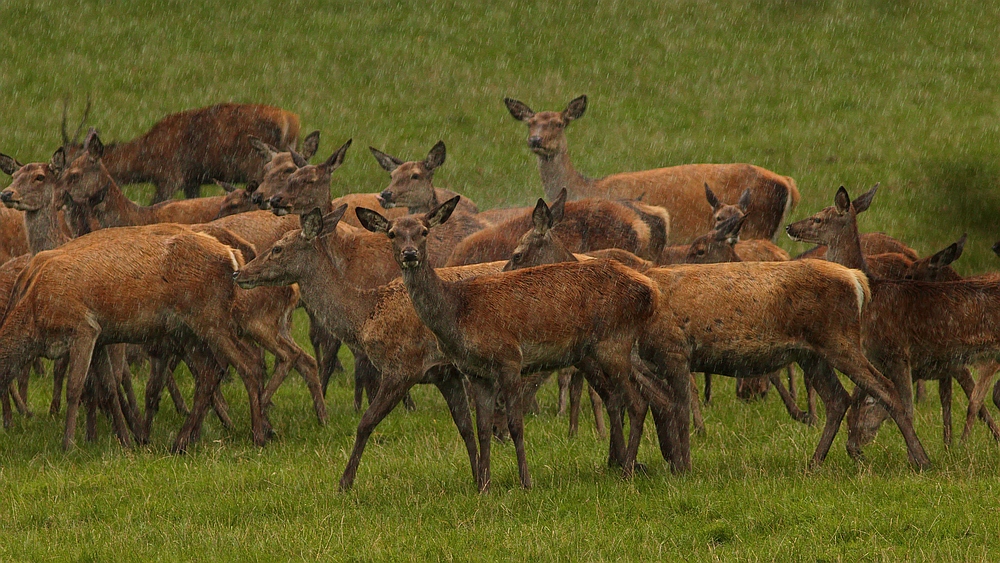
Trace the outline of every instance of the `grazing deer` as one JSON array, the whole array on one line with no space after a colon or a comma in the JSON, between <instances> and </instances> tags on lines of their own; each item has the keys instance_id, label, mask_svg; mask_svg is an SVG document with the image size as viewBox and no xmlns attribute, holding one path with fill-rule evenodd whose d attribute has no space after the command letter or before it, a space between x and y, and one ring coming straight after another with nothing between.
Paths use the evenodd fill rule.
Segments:
<instances>
[{"instance_id":1,"label":"grazing deer","mask_svg":"<svg viewBox=\"0 0 1000 563\"><path fill-rule=\"evenodd\" d=\"M377 197L378 203L386 210L398 207L407 208L409 214L426 213L437 206L443 201L458 195L448 190L433 187L433 178L435 170L445 162L446 150L444 142L439 140L432 148L424 160L406 162L371 147L369 149L380 166L390 174L391 182ZM464 197L460 201L458 211L469 214L479 213L478 207L470 200Z\"/></svg>"},{"instance_id":2,"label":"grazing deer","mask_svg":"<svg viewBox=\"0 0 1000 563\"><path fill-rule=\"evenodd\" d=\"M568 251L577 253L610 248L624 249L638 256L651 259L663 249L657 243L666 239L670 221L662 209L642 205L643 213L660 219L655 225L665 229L657 234L642 214L626 204L608 200L594 199L566 202L566 190L561 190L552 202L553 215L559 217L554 225L552 233ZM533 211L526 211L518 216L486 228L469 236L456 245L446 264L452 266L511 259L517 264L519 255L515 251L524 233L533 228Z\"/></svg>"},{"instance_id":3,"label":"grazing deer","mask_svg":"<svg viewBox=\"0 0 1000 563\"><path fill-rule=\"evenodd\" d=\"M563 112L542 111L537 113L521 102L508 97L504 101L511 115L528 126L528 148L538 156L540 174L546 197L552 200L563 187L569 191L571 199L590 197L640 199L645 203L666 208L672 218L672 239L680 243L687 243L712 228L714 214L704 213L703 187L706 183L715 186L721 199L736 200L745 189L751 191L745 211L751 217L744 229L745 238L775 239L778 228L797 205L799 196L794 180L759 167L746 164L700 164L676 166L652 170L614 174L598 179L587 178L575 170L570 160L565 129L573 121L583 116L587 105L587 96L580 96L570 102Z\"/></svg>"},{"instance_id":4,"label":"grazing deer","mask_svg":"<svg viewBox=\"0 0 1000 563\"><path fill-rule=\"evenodd\" d=\"M895 385L899 399L907 412L912 412L911 373L933 373L939 370L954 371L978 355L997 355L1000 350L1000 333L996 332L995 319L1000 312L1000 282L988 279L941 282L922 282L910 280L892 280L871 277L872 302L862 315L863 341L866 354ZM878 185L852 201L844 187L837 190L833 205L804 220L789 225L786 230L793 239L828 246L827 256L829 260L869 272L868 260L862 252L856 216L869 207ZM854 455L860 455L863 442L868 439L859 423L859 409L853 409L849 421L848 449ZM856 393L855 406L861 406L865 393Z\"/></svg>"},{"instance_id":5,"label":"grazing deer","mask_svg":"<svg viewBox=\"0 0 1000 563\"><path fill-rule=\"evenodd\" d=\"M531 488L524 446L520 391L521 374L588 362L613 381L630 389L631 351L646 318L655 308L659 293L643 276L615 262L607 260L557 264L496 275L486 275L464 282L443 282L428 262L427 239L431 229L447 221L458 202L459 195L422 216L408 216L390 221L373 210L358 209L360 223L373 232L384 232L393 244L393 252L414 307L421 320L434 333L443 352L477 386L477 420L480 431L479 484L485 490L490 484L490 446L494 403L498 387L507 408L510 435L517 453L521 487ZM632 472L642 430L643 413L632 411L629 441L623 465L625 476Z\"/></svg>"},{"instance_id":6,"label":"grazing deer","mask_svg":"<svg viewBox=\"0 0 1000 563\"><path fill-rule=\"evenodd\" d=\"M118 185L148 182L156 185L152 203L169 200L176 191L183 190L187 198L200 196L200 186L215 179L236 183L258 181L263 163L248 141L248 136L254 136L274 146L295 148L300 128L298 116L286 110L266 105L223 103L184 111L168 115L153 125L147 133L126 142L106 145L105 164ZM77 146L66 133L64 112L63 129L64 146ZM77 155L71 150L70 159Z\"/></svg>"}]
</instances>

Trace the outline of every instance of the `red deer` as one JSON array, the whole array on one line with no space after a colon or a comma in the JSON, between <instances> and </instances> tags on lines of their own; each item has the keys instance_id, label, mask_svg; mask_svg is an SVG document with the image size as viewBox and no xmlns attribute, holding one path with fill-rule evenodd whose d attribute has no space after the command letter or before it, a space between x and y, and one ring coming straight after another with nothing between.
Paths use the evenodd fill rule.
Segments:
<instances>
[{"instance_id":1,"label":"red deer","mask_svg":"<svg viewBox=\"0 0 1000 563\"><path fill-rule=\"evenodd\" d=\"M382 255L390 257L391 251L385 247L375 255L359 232L340 221L348 205L343 204L324 217L317 208L302 216L302 229L292 231L240 270L235 282L246 288L268 285L299 284L304 299L315 312L317 322L342 340L356 356L368 358L381 373L379 385L359 422L354 447L340 482L341 489L351 488L369 435L417 382L435 384L444 397L468 452L473 477L479 482L479 456L469 408L460 374L440 352L435 337L420 321L401 282L397 281L386 285L366 285L364 279L371 279L370 265L383 262ZM452 281L500 271L501 264L493 263L460 268L442 269L441 275Z\"/></svg>"},{"instance_id":2,"label":"red deer","mask_svg":"<svg viewBox=\"0 0 1000 563\"><path fill-rule=\"evenodd\" d=\"M553 214L558 217L552 233L568 251L577 253L610 248L620 248L644 258L653 258L663 249L656 244L666 239L669 220L662 209L642 205L643 214L660 219L656 225L665 229L657 235L641 214L628 205L610 200L591 199L567 202L565 190L558 193L552 203ZM515 252L523 234L533 228L533 211L527 210L518 216L474 233L455 246L447 262L450 266L511 259L517 264L518 258Z\"/></svg>"},{"instance_id":3,"label":"red deer","mask_svg":"<svg viewBox=\"0 0 1000 563\"><path fill-rule=\"evenodd\" d=\"M870 233L860 233L861 248L865 256L872 256L880 254L891 253L903 254L907 258L911 260L918 260L919 256L915 251L904 243L882 232L874 232ZM821 259L826 259L827 247L823 245L818 245L797 255L796 259L808 258Z\"/></svg>"},{"instance_id":4,"label":"red deer","mask_svg":"<svg viewBox=\"0 0 1000 563\"><path fill-rule=\"evenodd\" d=\"M81 388L96 347L119 342L144 343L171 337L197 338L204 345L202 357L210 359L214 353L236 367L248 391L255 444L264 445L268 426L261 414L259 398L263 366L249 359L256 357L252 349L237 336L230 312L236 289L231 280L241 261L237 252L208 236L174 224L97 231L35 256L18 281L0 329L0 383L6 385L12 375L35 355L57 356L68 349L70 356L67 390L67 416L63 447L72 445ZM175 449L183 450L199 425L217 381L199 380L193 410L175 443ZM124 445L130 443L119 410L115 411L116 433ZM98 365L107 363L106 359L98 358Z\"/></svg>"},{"instance_id":5,"label":"red deer","mask_svg":"<svg viewBox=\"0 0 1000 563\"><path fill-rule=\"evenodd\" d=\"M712 228L713 215L705 211L703 186L707 183L716 187L719 197L730 201L738 199L744 190L750 189L749 202L745 211L751 217L744 229L745 238L774 239L779 227L799 202L799 195L794 180L759 167L747 164L694 164L636 172L614 174L598 179L587 178L575 170L570 160L565 130L571 122L583 116L587 105L587 96L580 96L570 102L563 112L544 111L536 113L520 101L509 98L504 100L511 115L528 126L528 148L537 155L542 182L547 198L552 200L563 187L569 191L571 199L590 197L636 199L648 204L665 208L673 219L671 238L679 243L689 242Z\"/></svg>"},{"instance_id":6,"label":"red deer","mask_svg":"<svg viewBox=\"0 0 1000 563\"><path fill-rule=\"evenodd\" d=\"M147 133L126 142L107 144L106 165L111 175L119 185L148 182L155 184L153 204L170 199L176 191L183 190L187 198L199 197L201 185L216 179L229 182L260 181L259 172L263 163L249 143L248 136L253 135L274 146L295 148L300 130L299 117L291 112L271 106L250 104L222 103L212 106L184 111L168 115L153 125ZM64 113L63 129L64 145L73 144L66 133Z\"/></svg>"},{"instance_id":7,"label":"red deer","mask_svg":"<svg viewBox=\"0 0 1000 563\"><path fill-rule=\"evenodd\" d=\"M299 347L291 337L289 324L291 311L298 302L298 294L291 288L270 288L250 293L236 289L234 307L231 313L237 318L238 328L276 356L274 380L280 382L291 365L305 378L312 396L315 410L320 423L325 422L326 412L315 360ZM115 195L121 193L103 165L102 159L103 149L99 138L92 132L85 141L85 150L65 171L60 179L60 188L66 191L73 203L84 207L97 216L102 227L116 226L121 221L134 221L138 224L155 220L156 216L128 214L118 215L111 211L119 207L94 205L95 185L106 195L105 202L116 200ZM254 246L239 234L240 229L227 228L239 224L248 225L247 230L256 235L259 229L259 220L250 213L244 213L203 225L192 225L191 229L212 235L230 244L243 248L246 253L254 252ZM148 384L146 427L150 424L162 383L158 377L151 377ZM263 395L265 409L274 390L270 385Z\"/></svg>"},{"instance_id":8,"label":"red deer","mask_svg":"<svg viewBox=\"0 0 1000 563\"><path fill-rule=\"evenodd\" d=\"M1000 284L995 280L971 280L948 282L921 282L909 280L891 280L871 277L872 301L862 318L864 348L867 355L895 385L900 401L908 413L912 411L911 373L932 373L938 370L948 371L959 368L975 357L1000 353L1000 336L995 329L994 319L1000 312ZM793 239L828 246L827 259L868 272L868 261L862 252L856 218L858 213L868 208L878 186L852 201L844 188L838 189L833 205L806 219L789 225L786 230ZM858 423L859 409L853 409L849 421L848 449L854 455L860 455L863 442L867 439ZM865 393L857 393L854 405L861 405Z\"/></svg>"},{"instance_id":9,"label":"red deer","mask_svg":"<svg viewBox=\"0 0 1000 563\"><path fill-rule=\"evenodd\" d=\"M446 150L444 142L439 140L432 148L424 160L406 162L378 150L373 147L369 147L375 159L383 169L390 173L391 183L377 197L378 203L386 210L399 207L407 208L409 214L427 213L443 201L451 198L458 194L448 190L433 187L433 177L436 169L445 162ZM464 197L460 201L457 211L469 214L478 214L478 207L470 200Z\"/></svg>"},{"instance_id":10,"label":"red deer","mask_svg":"<svg viewBox=\"0 0 1000 563\"><path fill-rule=\"evenodd\" d=\"M420 320L434 333L443 352L476 386L477 418L480 433L479 484L485 490L490 484L490 444L492 436L492 415L498 387L507 408L510 434L517 453L520 482L525 489L531 486L524 445L520 393L521 374L588 362L623 388L630 389L631 351L647 316L655 309L659 293L649 281L633 270L609 260L556 264L495 275L486 275L462 282L442 281L428 262L427 239L430 230L446 221L459 201L459 195L422 216L409 216L390 221L373 210L358 209L358 218L368 230L385 233L393 244L394 257L401 268L403 280ZM622 469L627 477L633 471L645 414L630 409L631 429ZM630 407L638 401L626 400Z\"/></svg>"},{"instance_id":11,"label":"red deer","mask_svg":"<svg viewBox=\"0 0 1000 563\"><path fill-rule=\"evenodd\" d=\"M261 181L252 196L252 202L263 210L267 210L270 197L285 185L288 179L298 168L293 159L290 149L279 149L268 144L255 137L251 136L249 139L252 147L256 150L265 164L261 172ZM303 146L299 155L306 161L312 158L318 150L321 133L317 130L309 134L303 141Z\"/></svg>"},{"instance_id":12,"label":"red deer","mask_svg":"<svg viewBox=\"0 0 1000 563\"><path fill-rule=\"evenodd\" d=\"M22 256L28 252L28 243L23 213L16 210L0 207L0 265L18 256Z\"/></svg>"}]
</instances>

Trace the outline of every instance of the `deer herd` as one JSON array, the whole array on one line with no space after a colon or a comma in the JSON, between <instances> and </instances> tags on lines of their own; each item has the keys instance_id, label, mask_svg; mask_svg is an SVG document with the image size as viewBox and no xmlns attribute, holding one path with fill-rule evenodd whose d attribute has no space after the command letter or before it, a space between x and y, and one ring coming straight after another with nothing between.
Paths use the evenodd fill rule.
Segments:
<instances>
[{"instance_id":1,"label":"deer herd","mask_svg":"<svg viewBox=\"0 0 1000 563\"><path fill-rule=\"evenodd\" d=\"M306 381L320 425L327 420L324 396L342 344L355 356L355 409L365 407L340 487L352 487L367 441L378 424L400 403L412 409L409 388L424 382L439 388L466 447L478 490L489 489L492 439L510 432L522 487L531 487L523 421L540 383L556 369L570 388L571 433L576 429L583 380L589 383L600 428L608 412L609 463L633 474L645 420L650 411L662 455L675 473L691 470L690 430L702 428L701 403L693 372L705 373L704 401L710 401L712 374L736 377L741 398L753 397L774 386L794 419L814 424L816 395L825 407L825 423L810 464L822 464L846 416L848 454L857 459L887 417L902 433L910 461L921 470L932 464L913 427L913 381L939 381L945 444L951 443L951 381L955 378L969 398L963 439L979 417L1000 441L1000 429L983 403L998 367L993 361L1000 351L1000 276L959 277L949 265L961 255L966 238L925 259L885 233L859 233L856 217L872 204L878 186L852 200L842 186L828 208L784 228L792 239L818 245L794 259L773 243L800 198L794 180L749 164L696 164L588 178L572 167L565 128L584 115L588 100L582 95L561 111L535 112L518 100L504 99L509 114L528 126L527 146L537 157L545 197L533 208L480 210L470 199L434 185L434 172L446 162L446 145L438 141L424 160L407 162L372 147L370 153L391 178L383 191L330 197L332 175L346 162L350 139L319 164L308 163L319 150L319 131L301 138L298 116L274 107L229 103L172 114L132 141L105 144L92 128L80 142L90 105L72 138L63 113L62 144L48 162L24 163L0 153L0 169L13 179L0 195L0 292L7 292L0 333L0 400L7 429L15 408L27 416L28 377L45 369L39 358L53 359L52 415L60 412L65 381L65 448L72 447L80 406L85 407L87 439L96 439L98 410L106 415L122 446L147 442L164 387L185 419L171 449L182 453L195 440L210 409L227 428L232 424L219 384L232 366L247 389L253 443L262 446L275 435L268 416L276 391L293 369ZM308 314L314 358L291 335L292 311L299 306ZM140 182L155 184L154 205L131 202L120 186ZM183 361L196 380L190 408L179 391L172 372ZM141 410L132 385L132 369L146 360L150 366ZM802 369L809 400L806 413L797 406L792 364ZM214 181L225 189L224 196L198 198L201 184ZM838 372L854 382L853 394L844 388ZM269 375L264 351L276 358ZM1000 406L1000 384L992 398ZM181 189L188 199L171 199Z\"/></svg>"}]
</instances>

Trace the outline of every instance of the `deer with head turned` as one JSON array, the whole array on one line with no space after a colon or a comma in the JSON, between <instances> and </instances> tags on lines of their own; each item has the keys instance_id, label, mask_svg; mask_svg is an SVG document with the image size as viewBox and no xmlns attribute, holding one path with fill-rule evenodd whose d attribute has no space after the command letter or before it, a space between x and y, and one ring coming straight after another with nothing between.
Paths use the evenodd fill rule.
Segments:
<instances>
[{"instance_id":1,"label":"deer with head turned","mask_svg":"<svg viewBox=\"0 0 1000 563\"><path fill-rule=\"evenodd\" d=\"M463 282L448 282L441 279L428 262L427 241L430 230L447 221L458 202L457 196L422 216L409 216L389 221L373 210L358 209L359 220L368 230L384 233L393 243L393 253L419 319L433 332L443 353L477 386L477 420L480 426L480 485L487 488L490 481L490 447L493 405L498 387L508 411L509 432L517 453L521 486L531 487L524 446L520 393L521 374L588 362L616 383L626 386L631 373L631 351L646 317L654 309L659 293L643 276L615 262L606 260L558 264L482 277ZM633 470L644 416L633 411L630 437L623 464L626 476ZM487 420L489 424L486 437L481 433Z\"/></svg>"},{"instance_id":2,"label":"deer with head turned","mask_svg":"<svg viewBox=\"0 0 1000 563\"><path fill-rule=\"evenodd\" d=\"M268 210L269 201L270 197L285 185L288 179L298 168L293 159L290 149L279 149L251 135L249 141L251 145L265 163L261 172L261 180L251 197L251 201L262 210ZM318 149L320 140L320 131L316 130L306 136L299 154L303 160L307 161L315 155Z\"/></svg>"},{"instance_id":3,"label":"deer with head turned","mask_svg":"<svg viewBox=\"0 0 1000 563\"><path fill-rule=\"evenodd\" d=\"M156 188L152 201L156 203L170 199L176 191L183 190L188 199L200 196L200 186L215 179L230 182L259 182L262 162L248 141L248 136L255 136L274 146L294 148L297 143L300 127L298 115L276 107L252 104L222 103L207 107L188 110L168 115L154 124L148 132L129 141L107 145L106 166L118 185L147 182L153 183ZM63 129L64 144L68 149L80 147L66 135L64 112ZM75 150L70 150L70 158L76 158Z\"/></svg>"},{"instance_id":4,"label":"deer with head turned","mask_svg":"<svg viewBox=\"0 0 1000 563\"><path fill-rule=\"evenodd\" d=\"M377 197L379 204L386 210L398 207L407 208L410 214L425 213L438 206L440 202L458 195L448 190L433 187L433 178L435 171L445 162L446 150L444 141L438 141L431 149L423 161L404 161L369 146L369 149L380 166L390 174L391 182ZM478 213L478 209L472 201L464 197L460 201L458 211L463 213L474 214Z\"/></svg>"},{"instance_id":5,"label":"deer with head turned","mask_svg":"<svg viewBox=\"0 0 1000 563\"><path fill-rule=\"evenodd\" d=\"M863 341L866 354L894 383L900 401L908 412L912 412L911 374L958 369L974 358L985 355L995 357L1000 351L1000 335L995 320L1000 317L1000 282L994 279L967 280L948 282L925 282L909 280L892 280L871 277L872 302L862 315ZM786 230L793 239L828 246L827 259L869 272L868 260L863 254L857 227L857 213L869 208L878 186L852 201L844 187L837 190L833 205L808 218L788 226ZM860 455L861 447L866 438L858 421L859 409L853 409L849 421L848 449L855 455ZM864 401L864 392L858 392L855 398L856 407Z\"/></svg>"},{"instance_id":6,"label":"deer with head turned","mask_svg":"<svg viewBox=\"0 0 1000 563\"><path fill-rule=\"evenodd\" d=\"M591 197L639 199L648 204L665 207L673 219L672 239L680 243L687 243L712 228L713 214L704 212L704 184L715 186L720 198L736 200L745 189L751 190L746 211L752 218L744 228L745 238L774 239L778 228L799 202L799 195L794 180L759 167L747 164L695 164L635 172L617 173L597 179L587 178L575 169L570 160L565 129L569 124L583 116L587 106L587 96L580 96L570 102L562 112L544 111L536 113L522 102L509 98L504 99L507 109L514 118L525 123L528 128L528 148L537 155L542 182L547 199L554 199L560 189L567 188L571 199Z\"/></svg>"}]
</instances>

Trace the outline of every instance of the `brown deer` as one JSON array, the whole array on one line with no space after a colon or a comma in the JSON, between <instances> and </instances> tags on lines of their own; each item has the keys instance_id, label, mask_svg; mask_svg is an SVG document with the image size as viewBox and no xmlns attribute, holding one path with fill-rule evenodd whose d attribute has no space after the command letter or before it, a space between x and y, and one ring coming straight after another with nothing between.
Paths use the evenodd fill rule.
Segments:
<instances>
[{"instance_id":1,"label":"brown deer","mask_svg":"<svg viewBox=\"0 0 1000 563\"><path fill-rule=\"evenodd\" d=\"M298 294L291 288L270 288L252 293L236 290L232 314L237 320L237 328L276 356L274 381L281 382L292 365L304 378L311 393L317 417L322 424L326 419L326 411L315 360L299 347L290 334L290 315L298 300ZM154 221L155 217L130 214L119 215L107 211L115 207L95 204L94 192L105 192L104 202L116 200L114 194L121 193L103 165L103 148L98 136L92 132L85 142L85 151L63 172L59 185L69 196L70 202L84 207L97 216L102 227L113 227L119 221L135 221L141 225L146 220ZM255 235L260 231L260 221L248 212L203 225L193 225L192 229L209 234L229 244L242 248L244 253L253 253L256 248L239 234L242 229L231 228L239 224L248 225L247 231ZM159 377L151 377L147 385L147 430L151 421L162 385L161 378L169 375L164 373ZM268 405L275 388L269 385L263 396L265 409Z\"/></svg>"},{"instance_id":2,"label":"brown deer","mask_svg":"<svg viewBox=\"0 0 1000 563\"><path fill-rule=\"evenodd\" d=\"M291 149L279 149L264 142L254 136L250 136L249 140L252 146L265 163L261 172L261 181L251 197L252 202L263 210L268 210L268 204L270 197L285 185L288 178L299 168L292 159ZM309 134L303 141L303 147L299 154L306 162L315 155L318 149L320 140L320 131L316 130Z\"/></svg>"},{"instance_id":3,"label":"brown deer","mask_svg":"<svg viewBox=\"0 0 1000 563\"><path fill-rule=\"evenodd\" d=\"M909 414L912 410L911 373L931 373L959 369L970 360L983 354L994 356L1000 351L1000 335L996 330L994 319L1000 312L1000 283L989 279L942 282L922 282L910 280L892 280L871 277L872 302L862 315L863 343L866 354L895 385L899 400ZM869 272L868 261L862 251L856 216L869 207L878 185L852 201L844 187L837 190L833 205L808 218L788 226L786 230L793 239L828 246L827 256L829 260ZM853 409L849 421L848 449L854 455L860 455L863 442L867 439L858 421L859 409ZM860 406L865 394L859 391L855 398L855 406Z\"/></svg>"},{"instance_id":4,"label":"brown deer","mask_svg":"<svg viewBox=\"0 0 1000 563\"><path fill-rule=\"evenodd\" d=\"M70 357L67 388L67 414L63 448L72 445L81 390L96 347L119 342L148 342L172 337L197 338L203 345L202 357L209 358L215 353L237 368L247 388L255 443L263 446L269 426L261 414L259 400L263 366L249 359L256 357L251 348L237 336L231 313L236 288L230 280L242 261L238 253L208 236L177 225L158 225L97 231L36 255L18 280L0 328L0 382L4 385L35 355L56 357L68 349ZM175 442L175 449L183 450L202 418L217 381L199 380L192 413ZM113 410L116 432L123 445L130 442L120 409ZM99 374L107 371L107 358L101 353L98 358ZM101 378L105 390L114 390L106 376Z\"/></svg>"},{"instance_id":5,"label":"brown deer","mask_svg":"<svg viewBox=\"0 0 1000 563\"><path fill-rule=\"evenodd\" d=\"M343 204L325 216L317 209L302 216L302 229L292 231L241 269L235 280L245 289L265 285L299 284L304 299L315 312L316 321L342 340L356 356L368 358L381 373L380 381L358 425L354 448L339 485L343 490L352 487L369 435L416 383L435 384L444 397L468 452L473 477L481 487L476 440L461 375L441 353L434 335L421 323L401 282L367 285L364 279L372 280L371 265L383 262L383 255L391 260L391 251L384 243L381 251L370 248L357 230L343 224L341 218L349 206ZM500 271L501 264L493 263L460 268L442 269L441 275L452 281Z\"/></svg>"},{"instance_id":6,"label":"brown deer","mask_svg":"<svg viewBox=\"0 0 1000 563\"><path fill-rule=\"evenodd\" d=\"M373 147L368 147L375 159L383 169L390 173L391 183L377 197L378 203L386 210L398 207L407 208L409 214L426 213L437 206L443 201L451 198L458 194L448 190L433 187L433 177L436 169L444 163L446 155L446 148L443 141L438 141L431 149L424 161L410 161L406 162L378 150ZM469 214L479 213L477 206L467 198L463 197L460 201L458 211Z\"/></svg>"},{"instance_id":7,"label":"brown deer","mask_svg":"<svg viewBox=\"0 0 1000 563\"><path fill-rule=\"evenodd\" d=\"M153 125L147 133L126 142L107 144L105 162L110 174L119 185L147 182L155 184L153 203L168 200L177 190L183 190L187 198L200 196L200 186L215 179L230 182L260 181L261 159L249 143L248 136L254 136L274 146L295 148L300 128L298 116L286 110L266 105L222 103L212 106L184 111L168 115ZM66 133L64 112L63 129L64 146L77 146ZM70 151L69 158L75 158L75 151Z\"/></svg>"},{"instance_id":8,"label":"brown deer","mask_svg":"<svg viewBox=\"0 0 1000 563\"><path fill-rule=\"evenodd\" d=\"M609 248L620 248L644 258L653 258L663 249L656 242L666 240L666 231L657 234L643 216L628 205L610 200L592 199L566 202L566 190L561 190L552 201L553 214L559 217L551 232L568 251L577 253ZM518 216L482 230L469 236L456 245L447 261L447 265L454 266L513 258L515 265L519 262L515 250L523 234L533 228L533 211L527 210ZM644 212L659 218L658 227L668 228L669 220L662 209L655 215L656 208L643 205Z\"/></svg>"},{"instance_id":9,"label":"brown deer","mask_svg":"<svg viewBox=\"0 0 1000 563\"><path fill-rule=\"evenodd\" d=\"M969 399L969 408L962 438L967 438L977 414L990 429L994 439L1000 440L1000 429L981 402L982 392L978 403L975 399L978 390L987 388L996 370L995 361L987 361L976 366L981 381L975 381L967 367L951 367L933 371L913 370L912 374L915 381L938 379L942 417L944 442L949 447L952 441L951 406L951 384L953 378L958 382ZM964 279L949 265L961 256L967 238L964 234L960 239L937 253L915 261L900 253L886 253L868 257L868 263L874 274L884 278L934 282L959 281ZM858 418L863 442L873 439L885 417L879 406L866 401L860 408ZM996 274L986 274L975 279L988 280Z\"/></svg>"},{"instance_id":10,"label":"brown deer","mask_svg":"<svg viewBox=\"0 0 1000 563\"><path fill-rule=\"evenodd\" d=\"M713 214L704 212L703 186L707 183L716 187L719 197L735 201L745 189L751 191L745 212L752 217L744 228L745 238L774 239L779 227L799 202L799 195L794 180L759 167L746 164L694 164L636 172L614 174L598 179L588 178L576 171L570 160L565 129L573 121L582 117L587 106L587 96L580 96L570 102L563 112L544 111L536 113L522 102L509 98L504 101L511 115L528 126L528 148L538 156L539 168L546 197L552 200L563 187L569 191L571 199L593 197L635 199L667 209L672 218L672 239L679 243L689 242L712 228Z\"/></svg>"},{"instance_id":11,"label":"brown deer","mask_svg":"<svg viewBox=\"0 0 1000 563\"><path fill-rule=\"evenodd\" d=\"M485 490L490 484L490 445L494 404L498 386L507 408L510 434L517 454L521 487L531 488L524 446L520 393L521 374L589 362L601 372L627 389L631 370L631 351L647 316L655 309L659 293L643 276L611 260L556 264L495 275L486 275L463 282L443 282L428 262L427 239L430 230L446 221L459 201L457 196L422 216L409 216L390 221L373 210L358 209L359 220L368 230L385 233L393 243L394 257L402 270L403 280L418 316L437 338L442 351L477 386L477 420L480 430L479 484ZM645 415L632 410L629 441L622 469L627 477L633 470ZM485 418L489 423L487 435L483 436ZM542 309L553 314L539 314Z\"/></svg>"},{"instance_id":12,"label":"brown deer","mask_svg":"<svg viewBox=\"0 0 1000 563\"><path fill-rule=\"evenodd\" d=\"M16 257L24 255L28 252L28 245L27 236L23 213L16 210L0 206L0 265Z\"/></svg>"}]
</instances>

